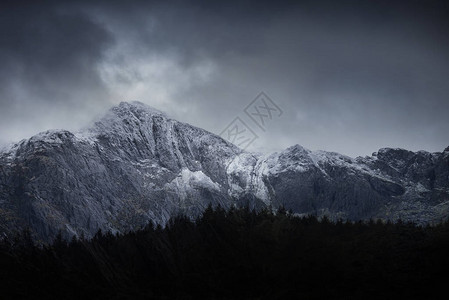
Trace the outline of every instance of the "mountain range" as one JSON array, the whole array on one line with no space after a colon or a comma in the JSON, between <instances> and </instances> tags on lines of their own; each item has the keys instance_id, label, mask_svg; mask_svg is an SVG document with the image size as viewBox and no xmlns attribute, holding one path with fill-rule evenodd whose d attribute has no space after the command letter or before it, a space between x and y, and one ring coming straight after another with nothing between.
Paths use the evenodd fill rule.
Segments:
<instances>
[{"instance_id":1,"label":"mountain range","mask_svg":"<svg viewBox=\"0 0 449 300\"><path fill-rule=\"evenodd\" d=\"M0 150L0 232L5 236L23 228L29 228L36 239L46 242L51 241L60 231L64 237L79 236L91 237L99 230L124 233L139 228L149 223L165 225L171 217L182 214L195 218L209 205L222 207L228 209L234 206L247 206L252 209L283 207L300 216L306 215L327 216L332 220L341 219L354 221L373 219L410 221L422 225L441 222L449 217L449 147L442 152L410 151L402 149L382 148L370 156L353 158L333 152L311 151L298 145L270 154L255 153L243 150L213 133L173 119L162 112L139 102L123 102L110 110L90 127L77 132L62 130L46 131Z\"/></svg>"}]
</instances>

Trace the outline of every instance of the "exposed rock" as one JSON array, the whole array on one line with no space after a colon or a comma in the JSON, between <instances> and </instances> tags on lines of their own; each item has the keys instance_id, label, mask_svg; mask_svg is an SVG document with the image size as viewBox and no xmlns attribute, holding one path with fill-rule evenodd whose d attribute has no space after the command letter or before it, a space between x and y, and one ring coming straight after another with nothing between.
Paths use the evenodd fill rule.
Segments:
<instances>
[{"instance_id":1,"label":"exposed rock","mask_svg":"<svg viewBox=\"0 0 449 300\"><path fill-rule=\"evenodd\" d=\"M61 230L65 236L78 235L92 236L98 229L122 232L132 230L151 222L164 225L170 217L180 213L196 217L210 204L229 208L234 205L248 205L253 208L282 205L298 214L327 215L334 219L341 218L355 220L371 218L394 219L400 218L422 224L437 222L447 218L449 210L449 146L443 153L413 152L401 149L384 148L369 157L355 159L332 152L311 151L297 145L280 152L267 155L245 152L216 135L196 127L170 119L164 113L138 102L120 104L113 108L90 128L76 133L61 130L43 132L0 152L0 231L8 233L26 226L30 227L38 239L49 241Z\"/></svg>"}]
</instances>

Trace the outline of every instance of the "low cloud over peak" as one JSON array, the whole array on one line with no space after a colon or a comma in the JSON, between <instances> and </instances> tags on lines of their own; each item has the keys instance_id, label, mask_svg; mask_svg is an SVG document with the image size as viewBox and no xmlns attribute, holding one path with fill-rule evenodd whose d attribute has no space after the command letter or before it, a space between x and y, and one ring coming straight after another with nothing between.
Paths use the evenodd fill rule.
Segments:
<instances>
[{"instance_id":1,"label":"low cloud over peak","mask_svg":"<svg viewBox=\"0 0 449 300\"><path fill-rule=\"evenodd\" d=\"M46 2L39 5L31 3L4 5L1 10L0 45L0 142L6 142L23 138L42 130L54 128L76 129L113 104L136 99L162 110L179 119L219 134L235 117L245 115L243 110L261 91L265 91L286 113L271 123L264 132L256 132L259 138L251 145L256 149L271 151L299 143L308 148L336 151L354 156L367 154L385 146L441 151L449 142L449 120L445 114L449 109L447 77L449 79L449 40L448 5L441 1L307 1L275 3L249 1L214 4L210 2L187 2L131 1L125 5L118 2Z\"/></svg>"}]
</instances>

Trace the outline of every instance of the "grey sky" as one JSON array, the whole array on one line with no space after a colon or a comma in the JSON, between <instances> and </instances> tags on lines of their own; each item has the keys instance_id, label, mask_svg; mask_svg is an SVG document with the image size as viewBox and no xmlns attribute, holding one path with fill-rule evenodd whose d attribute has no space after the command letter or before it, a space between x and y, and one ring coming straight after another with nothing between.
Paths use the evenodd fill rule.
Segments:
<instances>
[{"instance_id":1,"label":"grey sky","mask_svg":"<svg viewBox=\"0 0 449 300\"><path fill-rule=\"evenodd\" d=\"M249 123L260 137L252 146L252 150L269 151L280 150L294 144L300 144L306 148L336 151L353 156L366 155L382 147L400 147L415 150L440 151L449 145L449 6L442 1L355 1L303 1L287 3L263 3L259 1L244 1L215 4L205 1L152 2L132 1L122 5L117 2L46 2L38 5L25 3L6 5L0 9L0 142L14 141L51 128L77 129L109 107L121 101L137 100L151 105L182 121L219 133L237 116L245 117L243 109L261 91L265 91L284 111L282 117L271 120L265 133Z\"/></svg>"}]
</instances>

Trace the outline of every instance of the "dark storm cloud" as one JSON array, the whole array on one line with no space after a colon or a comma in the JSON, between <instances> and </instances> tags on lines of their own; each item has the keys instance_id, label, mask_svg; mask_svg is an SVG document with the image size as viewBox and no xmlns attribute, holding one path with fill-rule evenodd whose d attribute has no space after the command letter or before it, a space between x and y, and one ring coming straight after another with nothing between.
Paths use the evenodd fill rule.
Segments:
<instances>
[{"instance_id":1,"label":"dark storm cloud","mask_svg":"<svg viewBox=\"0 0 449 300\"><path fill-rule=\"evenodd\" d=\"M0 130L2 139L13 138L17 135L35 133L36 126L41 130L50 127L72 126L78 117L83 119L82 109L96 106L95 101L105 101L107 92L95 69L106 48L112 44L113 38L102 26L94 22L84 14L50 3L46 5L21 3L0 10L0 95L1 99Z\"/></svg>"},{"instance_id":2,"label":"dark storm cloud","mask_svg":"<svg viewBox=\"0 0 449 300\"><path fill-rule=\"evenodd\" d=\"M2 129L6 127L12 108L37 103L37 107L59 103L59 108L55 112L73 111L75 105L81 106L77 111L81 116L91 116L91 110L86 110L87 105L98 108L104 106L108 99L112 102L129 99L137 99L167 111L177 118L218 133L263 89L286 111L282 118L273 121L253 147L274 150L298 143L310 148L338 151L352 155L367 154L382 146L389 146L438 151L449 145L449 121L445 114L449 109L449 37L448 4L438 1L315 1L269 2L243 1L214 3L210 1L185 2L133 1L125 3L109 2L77 2L8 11L2 19L9 34L1 43L0 61L7 67L0 71L2 92ZM48 125L64 125L67 118L47 117Z\"/></svg>"}]
</instances>

